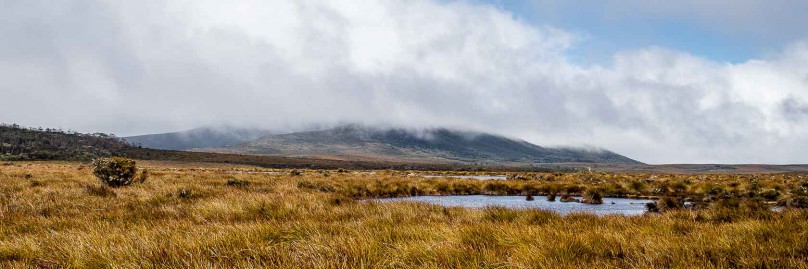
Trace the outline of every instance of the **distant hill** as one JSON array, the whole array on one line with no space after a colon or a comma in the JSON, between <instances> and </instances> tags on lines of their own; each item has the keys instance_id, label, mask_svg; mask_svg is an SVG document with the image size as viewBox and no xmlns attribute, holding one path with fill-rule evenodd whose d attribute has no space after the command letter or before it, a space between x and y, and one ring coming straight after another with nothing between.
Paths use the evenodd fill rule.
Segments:
<instances>
[{"instance_id":1,"label":"distant hill","mask_svg":"<svg viewBox=\"0 0 808 269\"><path fill-rule=\"evenodd\" d=\"M327 130L302 132L266 136L238 145L208 149L197 149L202 151L257 155L308 157L347 160L374 160L393 161L458 163L482 165L506 165L515 164L580 162L585 163L625 163L638 164L639 162L618 154L605 150L595 150L571 148L546 148L523 141L485 133L464 132L445 129L433 129L416 132L402 129L378 129L352 125Z\"/></svg>"},{"instance_id":2,"label":"distant hill","mask_svg":"<svg viewBox=\"0 0 808 269\"><path fill-rule=\"evenodd\" d=\"M428 155L444 148L463 148L463 146L438 145L431 149L403 149L402 152L422 150L421 160L410 157L407 162L380 158L364 160L345 158L341 160L336 158L309 158L274 156L244 155L152 149L133 146L110 134L84 134L56 129L28 128L0 123L0 162L0 167L8 161L47 160L69 160L88 161L98 157L120 156L144 160L155 160L185 162L205 162L253 165L270 168L359 169L491 171L537 171L546 172L601 171L619 173L632 173L655 174L663 173L680 174L726 173L741 174L772 173L808 173L808 165L718 164L682 164L650 165L633 162L619 162L625 157L603 151L595 153L605 159L618 161L595 163L587 162L545 163L526 166L522 163L499 163L492 161L487 164L450 162L448 158ZM488 151L491 147L508 148L493 145L519 145L527 142L509 139L491 135L482 136L478 134L438 130L434 130L417 134L400 130L375 131L371 130L360 131L346 128L307 133L333 134L361 134L356 141L367 140L385 133L404 144L412 144L404 141L417 140L430 140L426 144L441 144L436 141L453 140L458 139L458 135L464 139L487 141L499 141L504 143L475 142L471 144L490 144L487 150L477 149L459 150L466 155ZM570 160L569 154L587 156L593 152L584 150L558 149L542 148L534 145L526 147L536 147L556 153L548 156L568 156L560 159ZM242 146L217 149L224 151L239 151ZM507 151L516 156L525 156L515 149ZM280 136L297 136L306 137L305 132ZM571 158L585 161L592 158L574 157ZM361 145L371 145L375 143L367 142L356 142ZM344 139L332 138L337 141ZM448 134L448 138L441 138Z\"/></svg>"},{"instance_id":3,"label":"distant hill","mask_svg":"<svg viewBox=\"0 0 808 269\"><path fill-rule=\"evenodd\" d=\"M169 133L144 135L127 137L122 138L126 141L132 144L154 149L175 150L184 150L198 148L220 147L234 145L249 141L273 133L267 130L224 127L205 127L185 131Z\"/></svg>"}]
</instances>

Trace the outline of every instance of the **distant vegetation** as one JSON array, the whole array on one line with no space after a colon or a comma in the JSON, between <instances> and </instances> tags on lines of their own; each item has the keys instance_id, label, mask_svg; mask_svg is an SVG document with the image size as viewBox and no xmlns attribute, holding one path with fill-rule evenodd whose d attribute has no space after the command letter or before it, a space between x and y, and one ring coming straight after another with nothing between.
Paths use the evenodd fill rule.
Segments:
<instances>
[{"instance_id":1,"label":"distant vegetation","mask_svg":"<svg viewBox=\"0 0 808 269\"><path fill-rule=\"evenodd\" d=\"M57 129L26 128L15 125L1 124L0 129L0 160L78 160L87 161L95 158L113 156L130 147L126 143L112 135L101 133L85 134Z\"/></svg>"}]
</instances>

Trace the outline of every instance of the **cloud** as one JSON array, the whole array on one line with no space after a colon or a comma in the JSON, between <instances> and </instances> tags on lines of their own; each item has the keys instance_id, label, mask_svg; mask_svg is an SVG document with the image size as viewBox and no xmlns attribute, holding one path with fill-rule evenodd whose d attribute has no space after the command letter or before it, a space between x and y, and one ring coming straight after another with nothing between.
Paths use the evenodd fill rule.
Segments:
<instances>
[{"instance_id":1,"label":"cloud","mask_svg":"<svg viewBox=\"0 0 808 269\"><path fill-rule=\"evenodd\" d=\"M654 47L620 52L609 66L584 66L568 61L567 52L585 40L575 33L545 25L531 25L498 8L481 4L424 0L404 1L279 1L215 1L77 1L54 3L47 1L11 1L0 12L0 34L11 42L0 42L0 121L26 125L71 128L83 131L103 131L126 135L177 130L222 123L278 129L294 129L313 124L359 123L414 128L446 127L491 132L522 138L541 145L595 145L647 162L729 162L804 163L808 156L808 126L808 44L799 41L767 57L729 65L678 51Z\"/></svg>"}]
</instances>

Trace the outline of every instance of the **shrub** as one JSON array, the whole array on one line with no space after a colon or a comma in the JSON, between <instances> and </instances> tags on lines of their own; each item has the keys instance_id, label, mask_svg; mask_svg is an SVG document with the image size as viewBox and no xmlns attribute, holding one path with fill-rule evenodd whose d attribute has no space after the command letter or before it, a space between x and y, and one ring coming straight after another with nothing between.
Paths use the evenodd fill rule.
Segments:
<instances>
[{"instance_id":1,"label":"shrub","mask_svg":"<svg viewBox=\"0 0 808 269\"><path fill-rule=\"evenodd\" d=\"M808 183L802 183L801 186L796 187L791 190L791 194L799 196L808 196L808 186L804 186L808 184Z\"/></svg>"},{"instance_id":2,"label":"shrub","mask_svg":"<svg viewBox=\"0 0 808 269\"><path fill-rule=\"evenodd\" d=\"M629 182L629 189L637 193L642 193L645 189L646 187L644 182L637 180L631 180L633 181Z\"/></svg>"},{"instance_id":3,"label":"shrub","mask_svg":"<svg viewBox=\"0 0 808 269\"><path fill-rule=\"evenodd\" d=\"M678 209L681 209L683 205L682 203L679 199L671 197L661 197L657 202L657 206L661 212Z\"/></svg>"},{"instance_id":4,"label":"shrub","mask_svg":"<svg viewBox=\"0 0 808 269\"><path fill-rule=\"evenodd\" d=\"M109 187L118 187L130 185L132 182L137 170L135 161L130 159L119 157L115 157L111 158L104 158L93 160L93 174Z\"/></svg>"},{"instance_id":5,"label":"shrub","mask_svg":"<svg viewBox=\"0 0 808 269\"><path fill-rule=\"evenodd\" d=\"M552 192L551 192L547 194L546 199L547 201L554 202L556 199L556 194Z\"/></svg>"},{"instance_id":6,"label":"shrub","mask_svg":"<svg viewBox=\"0 0 808 269\"><path fill-rule=\"evenodd\" d=\"M450 192L450 186L446 183L440 182L442 183L437 183L436 190L438 192L441 194L445 194Z\"/></svg>"},{"instance_id":7,"label":"shrub","mask_svg":"<svg viewBox=\"0 0 808 269\"><path fill-rule=\"evenodd\" d=\"M592 204L602 204L603 202L601 191L597 190L588 190L584 192L583 198L581 202L583 203Z\"/></svg>"},{"instance_id":8,"label":"shrub","mask_svg":"<svg viewBox=\"0 0 808 269\"><path fill-rule=\"evenodd\" d=\"M780 206L790 207L797 208L808 208L808 196L791 196L793 197L789 197L779 200L777 204Z\"/></svg>"},{"instance_id":9,"label":"shrub","mask_svg":"<svg viewBox=\"0 0 808 269\"><path fill-rule=\"evenodd\" d=\"M649 212L656 213L660 211L658 206L656 202L650 202L645 205L645 207L647 212Z\"/></svg>"},{"instance_id":10,"label":"shrub","mask_svg":"<svg viewBox=\"0 0 808 269\"><path fill-rule=\"evenodd\" d=\"M769 189L762 191L760 194L764 199L772 201L777 199L780 195L779 191L778 191L774 189Z\"/></svg>"}]
</instances>

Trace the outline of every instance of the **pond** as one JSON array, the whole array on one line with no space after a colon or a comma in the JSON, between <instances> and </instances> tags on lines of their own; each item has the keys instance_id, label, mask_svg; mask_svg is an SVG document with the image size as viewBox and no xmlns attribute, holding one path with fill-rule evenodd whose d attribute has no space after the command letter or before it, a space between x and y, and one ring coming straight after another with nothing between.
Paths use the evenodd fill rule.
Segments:
<instances>
[{"instance_id":1,"label":"pond","mask_svg":"<svg viewBox=\"0 0 808 269\"><path fill-rule=\"evenodd\" d=\"M373 201L386 202L398 202L403 201L420 202L450 207L482 208L490 206L500 206L519 209L528 208L537 208L557 212L563 215L575 212L584 212L593 213L599 215L611 215L615 214L631 216L636 215L642 215L645 211L645 204L654 200L617 198L603 198L603 204L596 205L573 202L552 202L546 201L546 196L534 196L534 201L527 201L524 196L501 196L479 195L452 195L450 196L420 196L396 198L389 198L373 199Z\"/></svg>"},{"instance_id":2,"label":"pond","mask_svg":"<svg viewBox=\"0 0 808 269\"><path fill-rule=\"evenodd\" d=\"M269 171L227 171L227 173L234 174L261 174L274 175L278 175L289 174L285 172Z\"/></svg>"},{"instance_id":3,"label":"pond","mask_svg":"<svg viewBox=\"0 0 808 269\"><path fill-rule=\"evenodd\" d=\"M488 180L506 180L506 176L502 175L424 175L420 177L427 178L456 178L467 179Z\"/></svg>"}]
</instances>

